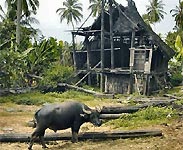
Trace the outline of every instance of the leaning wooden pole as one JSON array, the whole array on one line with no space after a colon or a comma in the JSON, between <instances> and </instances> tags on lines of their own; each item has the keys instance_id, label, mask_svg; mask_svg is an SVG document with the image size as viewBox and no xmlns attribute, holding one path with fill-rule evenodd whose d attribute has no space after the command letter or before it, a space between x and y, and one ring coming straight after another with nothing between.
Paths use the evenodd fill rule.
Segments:
<instances>
[{"instance_id":1,"label":"leaning wooden pole","mask_svg":"<svg viewBox=\"0 0 183 150\"><path fill-rule=\"evenodd\" d=\"M104 0L102 0L101 7L101 79L100 84L101 92L104 92L104 81L105 83L104 78Z\"/></svg>"},{"instance_id":2,"label":"leaning wooden pole","mask_svg":"<svg viewBox=\"0 0 183 150\"><path fill-rule=\"evenodd\" d=\"M162 136L162 131L160 130L132 130L130 131L122 131L104 132L91 132L79 133L78 138L80 140L85 140L89 139L98 140L96 139L101 140L111 139L130 138L147 137L150 136ZM0 134L0 142L28 142L30 138L30 134ZM71 140L71 133L64 133L60 134L51 134L47 135L44 137L45 141L65 140Z\"/></svg>"}]
</instances>

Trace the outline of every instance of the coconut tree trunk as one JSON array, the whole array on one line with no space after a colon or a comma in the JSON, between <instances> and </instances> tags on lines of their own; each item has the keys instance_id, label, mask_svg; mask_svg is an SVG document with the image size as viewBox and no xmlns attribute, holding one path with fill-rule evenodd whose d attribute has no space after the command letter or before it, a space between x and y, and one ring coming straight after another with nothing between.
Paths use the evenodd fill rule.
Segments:
<instances>
[{"instance_id":1,"label":"coconut tree trunk","mask_svg":"<svg viewBox=\"0 0 183 150\"><path fill-rule=\"evenodd\" d=\"M20 42L20 22L22 9L21 8L22 3L21 0L17 0L17 19L16 32L16 42L19 46Z\"/></svg>"}]
</instances>

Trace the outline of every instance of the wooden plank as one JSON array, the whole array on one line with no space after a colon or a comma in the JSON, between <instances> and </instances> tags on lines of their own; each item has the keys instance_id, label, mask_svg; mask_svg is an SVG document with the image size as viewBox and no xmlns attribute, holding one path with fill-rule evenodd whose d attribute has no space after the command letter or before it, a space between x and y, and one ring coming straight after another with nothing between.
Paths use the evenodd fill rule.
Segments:
<instances>
[{"instance_id":1,"label":"wooden plank","mask_svg":"<svg viewBox=\"0 0 183 150\"><path fill-rule=\"evenodd\" d=\"M85 140L89 139L96 140L117 139L122 138L136 138L140 137L157 136L162 136L162 131L160 130L133 130L129 131L121 131L103 132L91 132L79 133L78 138L80 140ZM13 133L15 134L0 134L0 142L28 142L30 138L30 134L19 134ZM45 136L45 141L65 140L71 140L71 133L63 133L61 134L49 134Z\"/></svg>"}]
</instances>

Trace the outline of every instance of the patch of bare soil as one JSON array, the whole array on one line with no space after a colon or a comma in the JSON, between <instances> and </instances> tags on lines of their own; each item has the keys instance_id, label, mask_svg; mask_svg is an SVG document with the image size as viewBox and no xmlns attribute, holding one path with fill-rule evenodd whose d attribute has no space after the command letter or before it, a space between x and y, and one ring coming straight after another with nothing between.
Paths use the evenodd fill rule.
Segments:
<instances>
[{"instance_id":1,"label":"patch of bare soil","mask_svg":"<svg viewBox=\"0 0 183 150\"><path fill-rule=\"evenodd\" d=\"M60 150L58 149L67 150L99 150L97 149L104 150L118 150L122 149L127 150L183 150L183 119L180 119L170 124L164 124L150 127L153 129L161 129L163 133L163 137L153 137L141 138L129 139L107 140L105 139L98 141L89 140L85 141L81 141L77 143L71 143L71 141L63 141L49 142L47 143L50 150ZM0 105L0 134L9 133L28 133L28 134L32 133L34 129L30 127L27 127L26 123L32 119L34 112L40 107L34 106L22 106L18 105L8 106L4 106ZM29 144L26 143L0 143L0 150L26 150ZM92 131L90 132L99 131L108 131L112 130L112 127L107 127L103 125L102 127L94 127L89 123L85 123L81 128L80 132ZM42 150L40 143L35 143L33 147L34 150ZM54 132L48 129L46 133L50 132L52 133ZM71 130L58 131L61 132L67 132Z\"/></svg>"}]
</instances>

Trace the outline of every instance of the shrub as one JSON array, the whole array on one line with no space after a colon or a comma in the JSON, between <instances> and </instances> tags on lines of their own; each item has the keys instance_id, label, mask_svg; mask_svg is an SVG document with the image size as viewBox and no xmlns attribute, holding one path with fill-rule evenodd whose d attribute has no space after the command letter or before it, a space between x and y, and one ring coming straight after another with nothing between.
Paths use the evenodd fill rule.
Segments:
<instances>
[{"instance_id":1,"label":"shrub","mask_svg":"<svg viewBox=\"0 0 183 150\"><path fill-rule=\"evenodd\" d=\"M170 81L173 86L177 86L181 84L183 80L183 77L180 72L173 74L170 80Z\"/></svg>"},{"instance_id":2,"label":"shrub","mask_svg":"<svg viewBox=\"0 0 183 150\"><path fill-rule=\"evenodd\" d=\"M53 64L49 69L44 72L44 77L42 81L41 82L41 86L49 86L47 85L53 86L53 87L57 85L57 83L62 82L62 83L66 82L73 73L73 68L68 66L62 66L59 64Z\"/></svg>"}]
</instances>

